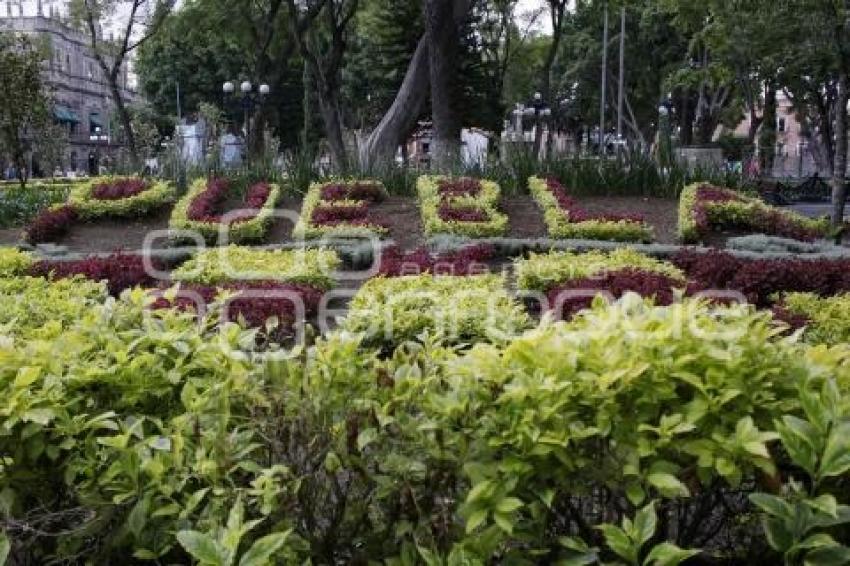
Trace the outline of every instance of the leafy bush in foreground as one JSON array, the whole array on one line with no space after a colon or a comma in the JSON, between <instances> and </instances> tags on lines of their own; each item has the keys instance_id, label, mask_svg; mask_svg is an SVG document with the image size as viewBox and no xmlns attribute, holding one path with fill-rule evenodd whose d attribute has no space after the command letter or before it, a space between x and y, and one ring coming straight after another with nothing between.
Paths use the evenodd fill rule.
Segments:
<instances>
[{"instance_id":1,"label":"leafy bush in foreground","mask_svg":"<svg viewBox=\"0 0 850 566\"><path fill-rule=\"evenodd\" d=\"M480 275L460 277L427 274L386 278L378 277L365 283L350 303L348 313L341 326L349 332L365 333L367 344L396 345L415 338L425 332L441 335L447 342L454 343L501 340L528 327L530 322L522 307L506 294L504 278L497 275Z\"/></svg>"},{"instance_id":2,"label":"leafy bush in foreground","mask_svg":"<svg viewBox=\"0 0 850 566\"><path fill-rule=\"evenodd\" d=\"M230 555L235 563L335 563L444 564L637 562L673 565L698 551L706 561L753 564L842 552L848 491L850 349L810 348L778 336L770 316L737 306L710 309L700 301L652 308L631 294L612 307L597 306L569 323L549 323L500 345L479 344L462 354L429 340L404 345L382 359L343 332L284 358L256 360L228 355L191 314L170 310L151 312L141 291L97 304L85 303L64 325L27 318L0 339L0 417L2 421L0 546L10 540L13 561L31 563L72 560L103 564L134 560L173 564ZM805 536L818 535L817 545L802 546L803 537L775 537L788 524L785 509L799 509ZM256 335L227 324L221 335L232 348ZM20 298L0 294L0 316ZM768 513L766 538L756 511Z\"/></svg>"}]
</instances>

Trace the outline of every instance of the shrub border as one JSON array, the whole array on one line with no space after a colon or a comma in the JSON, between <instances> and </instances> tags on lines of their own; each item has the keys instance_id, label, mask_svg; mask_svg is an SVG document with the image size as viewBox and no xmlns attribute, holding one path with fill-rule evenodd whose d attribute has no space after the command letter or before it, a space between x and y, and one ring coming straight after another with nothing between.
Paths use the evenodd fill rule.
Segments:
<instances>
[{"instance_id":1,"label":"shrub border","mask_svg":"<svg viewBox=\"0 0 850 566\"><path fill-rule=\"evenodd\" d=\"M223 224L219 222L213 223L192 220L188 218L188 210L195 198L207 190L209 178L198 178L193 181L186 194L178 201L173 210L169 224L171 230L190 231L200 233L207 242L217 241ZM282 194L279 184L269 183L271 189L265 203L258 211L257 215L252 218L229 224L227 228L229 233L229 243L240 243L261 241L266 237L268 229L274 217L275 208Z\"/></svg>"},{"instance_id":2,"label":"shrub border","mask_svg":"<svg viewBox=\"0 0 850 566\"><path fill-rule=\"evenodd\" d=\"M423 224L423 229L426 236L433 236L439 234L445 234L472 237L470 238L493 237L505 235L508 229L508 217L499 211L497 207L501 196L501 190L498 184L492 181L484 179L476 179L481 185L481 193L475 197L468 196L454 197L449 197L449 202L465 206L474 206L487 213L489 220L485 222L468 222L446 221L439 217L439 208L442 198L439 192L439 182L450 179L448 176L434 176L422 175L417 180L417 191Z\"/></svg>"},{"instance_id":3,"label":"shrub border","mask_svg":"<svg viewBox=\"0 0 850 566\"><path fill-rule=\"evenodd\" d=\"M331 226L316 225L312 223L312 217L315 209L320 206L357 206L363 203L370 204L370 201L353 199L341 201L326 201L321 198L323 189L333 185L354 183L378 186L385 199L389 195L385 187L380 181L367 179L363 180L335 180L313 183L310 186L303 200L301 214L292 234L293 238L302 239L341 238L366 238L376 235L380 237L389 234L389 228L375 224L363 225L355 225L343 223Z\"/></svg>"},{"instance_id":4,"label":"shrub border","mask_svg":"<svg viewBox=\"0 0 850 566\"><path fill-rule=\"evenodd\" d=\"M68 202L77 212L82 220L91 220L104 217L128 217L143 216L174 201L176 197L176 190L170 182L164 181L155 181L145 190L135 195L125 198L110 200L93 198L92 194L96 185L130 179L139 179L139 177L110 177L94 179L86 183L81 183L74 186L71 191Z\"/></svg>"},{"instance_id":5,"label":"shrub border","mask_svg":"<svg viewBox=\"0 0 850 566\"><path fill-rule=\"evenodd\" d=\"M653 238L653 229L644 222L599 220L593 220L578 222L571 222L569 210L563 210L557 200L548 188L546 180L532 175L528 181L529 189L533 197L544 213L544 219L549 236L560 239L572 239L577 238L609 241L632 242L651 242Z\"/></svg>"},{"instance_id":6,"label":"shrub border","mask_svg":"<svg viewBox=\"0 0 850 566\"><path fill-rule=\"evenodd\" d=\"M709 215L718 210L726 209L732 212L738 218L746 219L756 211L763 212L777 213L804 229L810 230L825 238L829 234L830 228L827 221L810 219L796 213L768 205L757 199L724 188L717 187L732 192L740 198L743 202L729 202L715 203L708 201L704 203L705 212ZM711 184L706 182L698 182L686 186L681 193L679 205L678 234L681 241L685 243L696 243L708 235L699 231L696 218L698 201L697 196L699 188Z\"/></svg>"}]
</instances>

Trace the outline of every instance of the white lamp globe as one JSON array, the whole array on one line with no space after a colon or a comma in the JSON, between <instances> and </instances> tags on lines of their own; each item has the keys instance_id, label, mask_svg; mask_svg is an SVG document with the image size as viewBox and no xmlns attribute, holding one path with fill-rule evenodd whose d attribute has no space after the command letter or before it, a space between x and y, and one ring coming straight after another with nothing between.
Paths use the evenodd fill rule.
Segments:
<instances>
[{"instance_id":1,"label":"white lamp globe","mask_svg":"<svg viewBox=\"0 0 850 566\"><path fill-rule=\"evenodd\" d=\"M251 92L252 88L252 84L248 81L245 81L241 83L241 91L243 94L247 94Z\"/></svg>"}]
</instances>

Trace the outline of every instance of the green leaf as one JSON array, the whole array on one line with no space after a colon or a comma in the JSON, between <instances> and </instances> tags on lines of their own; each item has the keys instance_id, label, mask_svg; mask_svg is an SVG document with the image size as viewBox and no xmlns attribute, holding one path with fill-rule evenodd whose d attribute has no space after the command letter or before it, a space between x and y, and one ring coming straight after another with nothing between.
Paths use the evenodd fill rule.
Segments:
<instances>
[{"instance_id":1,"label":"green leaf","mask_svg":"<svg viewBox=\"0 0 850 566\"><path fill-rule=\"evenodd\" d=\"M686 486L677 478L671 474L663 473L654 473L649 475L647 479L649 483L661 493L664 497L688 497L690 493Z\"/></svg>"},{"instance_id":2,"label":"green leaf","mask_svg":"<svg viewBox=\"0 0 850 566\"><path fill-rule=\"evenodd\" d=\"M763 511L769 515L782 519L790 518L794 512L791 506L782 498L766 494L758 493L749 495L749 500Z\"/></svg>"},{"instance_id":3,"label":"green leaf","mask_svg":"<svg viewBox=\"0 0 850 566\"><path fill-rule=\"evenodd\" d=\"M837 546L823 547L813 550L806 555L804 562L804 566L845 566L850 563L850 547L835 545Z\"/></svg>"},{"instance_id":4,"label":"green leaf","mask_svg":"<svg viewBox=\"0 0 850 566\"><path fill-rule=\"evenodd\" d=\"M611 549L615 553L622 558L631 563L635 562L637 558L638 549L634 548L632 542L624 531L615 525L606 524L598 527L603 533L607 544Z\"/></svg>"},{"instance_id":5,"label":"green leaf","mask_svg":"<svg viewBox=\"0 0 850 566\"><path fill-rule=\"evenodd\" d=\"M267 566L270 562L271 556L283 547L291 533L291 530L283 533L275 533L258 539L252 546L243 556L239 563L240 566Z\"/></svg>"},{"instance_id":6,"label":"green leaf","mask_svg":"<svg viewBox=\"0 0 850 566\"><path fill-rule=\"evenodd\" d=\"M794 539L793 534L788 531L784 521L770 517L764 517L763 524L763 529L768 542L773 549L779 552L784 553L792 547L794 543Z\"/></svg>"},{"instance_id":7,"label":"green leaf","mask_svg":"<svg viewBox=\"0 0 850 566\"><path fill-rule=\"evenodd\" d=\"M676 566L682 562L700 553L700 550L694 550L682 549L673 544L665 542L654 547L644 561L644 565L665 566Z\"/></svg>"},{"instance_id":8,"label":"green leaf","mask_svg":"<svg viewBox=\"0 0 850 566\"><path fill-rule=\"evenodd\" d=\"M625 491L627 497L632 505L637 506L641 505L644 501L646 497L646 494L642 486L638 483L630 483L627 487Z\"/></svg>"},{"instance_id":9,"label":"green leaf","mask_svg":"<svg viewBox=\"0 0 850 566\"><path fill-rule=\"evenodd\" d=\"M488 512L486 509L478 509L471 514L467 520L466 529L466 533L469 534L471 533L486 520Z\"/></svg>"},{"instance_id":10,"label":"green leaf","mask_svg":"<svg viewBox=\"0 0 850 566\"><path fill-rule=\"evenodd\" d=\"M634 520L633 530L634 534L631 538L637 542L639 547L641 547L652 538L655 533L657 525L657 515L655 509L655 503L651 502L637 513Z\"/></svg>"},{"instance_id":11,"label":"green leaf","mask_svg":"<svg viewBox=\"0 0 850 566\"><path fill-rule=\"evenodd\" d=\"M139 499L128 516L127 525L131 533L137 538L139 537L145 525L148 514L149 505L149 501L147 498Z\"/></svg>"},{"instance_id":12,"label":"green leaf","mask_svg":"<svg viewBox=\"0 0 850 566\"><path fill-rule=\"evenodd\" d=\"M818 474L820 478L839 476L850 470L850 422L846 422L838 425L831 431L824 450Z\"/></svg>"},{"instance_id":13,"label":"green leaf","mask_svg":"<svg viewBox=\"0 0 850 566\"><path fill-rule=\"evenodd\" d=\"M503 499L497 504L496 509L498 512L508 514L513 512L523 507L524 503L517 498L511 497Z\"/></svg>"},{"instance_id":14,"label":"green leaf","mask_svg":"<svg viewBox=\"0 0 850 566\"><path fill-rule=\"evenodd\" d=\"M493 517L494 521L499 528L509 535L513 533L514 523L511 515L506 514L498 512L494 512Z\"/></svg>"},{"instance_id":15,"label":"green leaf","mask_svg":"<svg viewBox=\"0 0 850 566\"><path fill-rule=\"evenodd\" d=\"M838 503L834 496L827 493L816 498L804 501L805 504L810 507L834 518L838 518Z\"/></svg>"},{"instance_id":16,"label":"green leaf","mask_svg":"<svg viewBox=\"0 0 850 566\"><path fill-rule=\"evenodd\" d=\"M357 440L357 445L359 450L361 451L377 439L378 435L378 431L374 428L368 428L359 433Z\"/></svg>"},{"instance_id":17,"label":"green leaf","mask_svg":"<svg viewBox=\"0 0 850 566\"><path fill-rule=\"evenodd\" d=\"M6 562L11 551L11 543L5 532L0 531L0 566L3 566Z\"/></svg>"},{"instance_id":18,"label":"green leaf","mask_svg":"<svg viewBox=\"0 0 850 566\"><path fill-rule=\"evenodd\" d=\"M228 566L225 561L216 543L212 538L205 534L197 531L179 531L176 536L177 540L185 550L203 566Z\"/></svg>"}]
</instances>

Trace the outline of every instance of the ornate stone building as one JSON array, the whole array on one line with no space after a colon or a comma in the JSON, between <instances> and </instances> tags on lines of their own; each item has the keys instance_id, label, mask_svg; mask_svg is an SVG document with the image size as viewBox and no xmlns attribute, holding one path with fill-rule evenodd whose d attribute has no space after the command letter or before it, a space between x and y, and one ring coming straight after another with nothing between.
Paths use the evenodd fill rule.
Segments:
<instances>
[{"instance_id":1,"label":"ornate stone building","mask_svg":"<svg viewBox=\"0 0 850 566\"><path fill-rule=\"evenodd\" d=\"M71 26L66 16L69 2L65 0L0 0L0 30L18 32L34 36L47 45L50 58L44 62L44 76L53 93L53 115L55 122L64 128L68 136L68 146L63 166L65 172L85 173L105 157L114 153L119 144L114 135L113 104L108 84L90 48L88 36ZM128 70L124 67L121 79L124 99L129 105L140 100L130 81Z\"/></svg>"}]
</instances>

